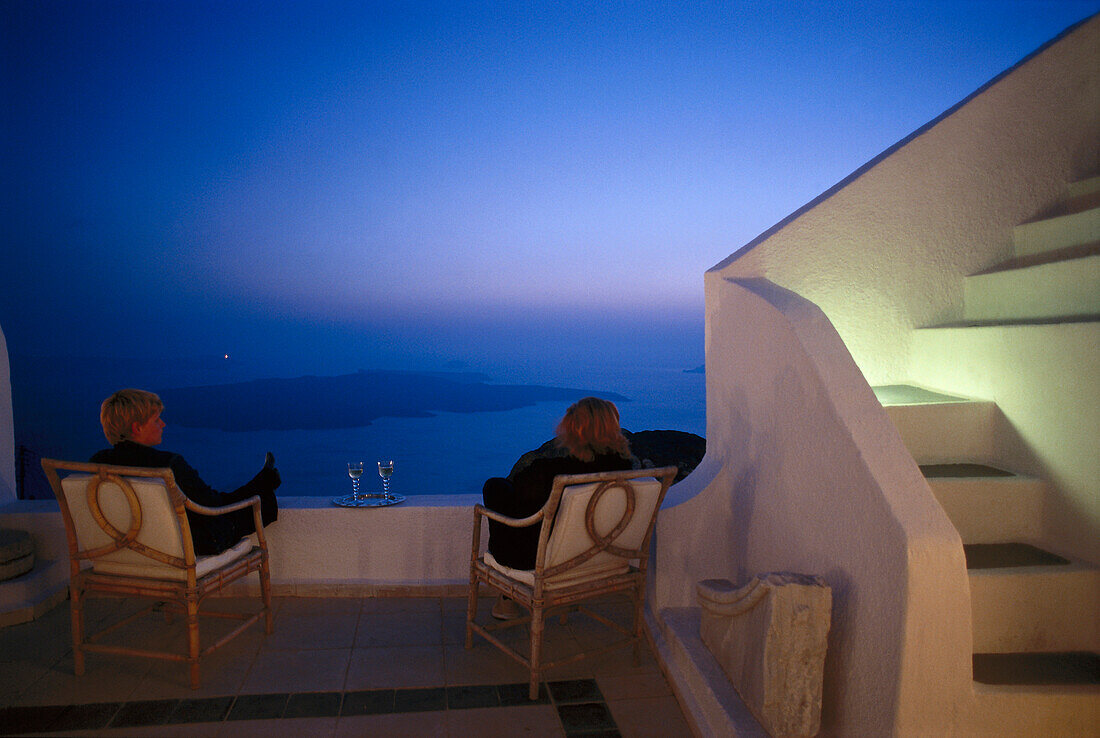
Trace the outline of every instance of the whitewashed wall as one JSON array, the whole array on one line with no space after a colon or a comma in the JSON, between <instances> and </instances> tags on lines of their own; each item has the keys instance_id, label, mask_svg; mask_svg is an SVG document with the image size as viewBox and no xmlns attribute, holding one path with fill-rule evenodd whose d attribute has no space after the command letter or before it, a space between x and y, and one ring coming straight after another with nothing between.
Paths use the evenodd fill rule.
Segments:
<instances>
[{"instance_id":1,"label":"whitewashed wall","mask_svg":"<svg viewBox=\"0 0 1100 738\"><path fill-rule=\"evenodd\" d=\"M834 605L825 676L822 734L872 735L946 732L969 692L971 639L968 586L961 542L840 339L819 308L766 280L730 281L713 272L707 278L708 454L703 466L672 490L671 506L662 512L657 529L653 609L694 606L694 583L714 576L742 583L755 573L781 570L822 575L833 589Z\"/></svg>"}]
</instances>

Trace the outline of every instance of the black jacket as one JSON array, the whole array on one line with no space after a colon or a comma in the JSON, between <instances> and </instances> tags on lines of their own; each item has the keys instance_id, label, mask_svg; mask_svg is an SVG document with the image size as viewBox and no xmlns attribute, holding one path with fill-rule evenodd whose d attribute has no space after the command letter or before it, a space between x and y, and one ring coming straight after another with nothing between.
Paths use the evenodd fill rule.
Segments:
<instances>
[{"instance_id":1,"label":"black jacket","mask_svg":"<svg viewBox=\"0 0 1100 738\"><path fill-rule=\"evenodd\" d=\"M262 522L265 526L277 519L277 504L274 491L281 483L276 469L265 468L245 485L230 493L218 492L205 483L196 471L178 454L129 441L122 441L112 448L99 451L91 457L91 462L96 463L145 468L170 468L181 491L192 501L203 506L216 507L231 504L259 494L261 501ZM220 553L236 544L242 537L255 531L251 508L220 516L206 516L187 510L196 555L208 555Z\"/></svg>"},{"instance_id":2,"label":"black jacket","mask_svg":"<svg viewBox=\"0 0 1100 738\"><path fill-rule=\"evenodd\" d=\"M516 473L511 480L496 478L488 480L482 490L486 507L509 517L524 518L537 512L549 498L555 477L564 474L576 474L628 470L632 468L632 460L612 453L598 455L589 463L572 456L538 458ZM534 569L541 523L524 528L515 528L490 520L488 549L500 564L518 569Z\"/></svg>"}]
</instances>

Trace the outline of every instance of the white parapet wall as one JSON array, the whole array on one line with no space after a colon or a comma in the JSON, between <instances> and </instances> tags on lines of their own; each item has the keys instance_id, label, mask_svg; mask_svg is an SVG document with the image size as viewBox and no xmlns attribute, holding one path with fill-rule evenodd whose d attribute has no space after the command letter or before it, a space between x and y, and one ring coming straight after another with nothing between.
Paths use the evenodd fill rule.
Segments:
<instances>
[{"instance_id":1,"label":"white parapet wall","mask_svg":"<svg viewBox=\"0 0 1100 738\"><path fill-rule=\"evenodd\" d=\"M972 707L970 605L962 543L841 340L820 308L766 280L729 280L714 272L707 275L707 457L698 469L672 490L657 525L652 617L695 606L695 582L716 577L742 583L759 572L786 571L822 576L834 592L833 620L825 666L822 732L827 735L941 735L957 731Z\"/></svg>"},{"instance_id":2,"label":"white parapet wall","mask_svg":"<svg viewBox=\"0 0 1100 738\"><path fill-rule=\"evenodd\" d=\"M468 582L474 504L481 502L480 495L413 495L400 505L373 509L351 509L334 506L329 498L293 497L280 499L279 519L265 530L271 554L271 575L276 594L308 596L357 596L399 594L456 594L464 591ZM69 555L57 503L51 500L17 501L0 507L0 526L28 530L34 538L39 559L65 562ZM246 586L251 589L257 583L249 581Z\"/></svg>"}]
</instances>

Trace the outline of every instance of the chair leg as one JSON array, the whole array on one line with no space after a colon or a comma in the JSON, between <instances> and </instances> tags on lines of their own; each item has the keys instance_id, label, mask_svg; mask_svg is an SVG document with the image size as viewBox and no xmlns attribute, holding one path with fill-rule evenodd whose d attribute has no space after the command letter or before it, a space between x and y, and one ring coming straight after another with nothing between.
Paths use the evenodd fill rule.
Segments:
<instances>
[{"instance_id":1,"label":"chair leg","mask_svg":"<svg viewBox=\"0 0 1100 738\"><path fill-rule=\"evenodd\" d=\"M534 700L538 698L539 680L539 674L541 666L541 654L544 626L544 613L541 605L535 605L532 609L532 615L530 624L531 634L531 642L530 665L531 669L529 691L529 699Z\"/></svg>"},{"instance_id":2,"label":"chair leg","mask_svg":"<svg viewBox=\"0 0 1100 738\"><path fill-rule=\"evenodd\" d=\"M83 629L84 623L83 600L83 593L78 585L70 585L71 630L73 647L74 673L77 677L83 675L85 670L85 665L83 647Z\"/></svg>"},{"instance_id":3,"label":"chair leg","mask_svg":"<svg viewBox=\"0 0 1100 738\"><path fill-rule=\"evenodd\" d=\"M265 619L265 633L270 636L273 632L273 614L271 600L271 590L269 568L269 562L265 556L261 561L259 573L262 600L263 600Z\"/></svg>"},{"instance_id":4,"label":"chair leg","mask_svg":"<svg viewBox=\"0 0 1100 738\"><path fill-rule=\"evenodd\" d=\"M478 595L479 583L476 578L476 575L472 572L469 586L466 622L465 649L470 650L473 644L473 633L471 625L476 615L478 602Z\"/></svg>"},{"instance_id":5,"label":"chair leg","mask_svg":"<svg viewBox=\"0 0 1100 738\"><path fill-rule=\"evenodd\" d=\"M186 602L188 642L188 660L190 667L190 687L196 690L199 686L199 635L198 618L199 604L196 598L188 597Z\"/></svg>"}]
</instances>

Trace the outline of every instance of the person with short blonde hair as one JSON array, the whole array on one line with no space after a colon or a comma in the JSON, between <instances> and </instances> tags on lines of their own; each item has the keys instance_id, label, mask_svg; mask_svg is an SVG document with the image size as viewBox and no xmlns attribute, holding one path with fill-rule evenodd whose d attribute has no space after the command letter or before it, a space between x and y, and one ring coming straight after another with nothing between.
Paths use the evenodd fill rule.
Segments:
<instances>
[{"instance_id":1,"label":"person with short blonde hair","mask_svg":"<svg viewBox=\"0 0 1100 738\"><path fill-rule=\"evenodd\" d=\"M109 443L114 445L131 438L133 432L132 427L133 423L143 424L156 414L163 411L164 406L159 396L154 393L137 389L123 389L114 393L101 403L100 418L104 433Z\"/></svg>"},{"instance_id":2,"label":"person with short blonde hair","mask_svg":"<svg viewBox=\"0 0 1100 738\"><path fill-rule=\"evenodd\" d=\"M484 504L492 510L513 518L525 518L537 512L549 498L555 477L559 475L628 470L634 466L628 442L621 430L618 410L612 401L587 396L571 405L557 426L556 444L558 451L557 455L536 457L527 464L521 458L508 478L490 478L483 487ZM529 570L534 568L541 524L520 528L511 527L489 519L489 551L500 564L513 568ZM519 616L518 607L510 600L501 597L493 607L493 615L500 620Z\"/></svg>"},{"instance_id":3,"label":"person with short blonde hair","mask_svg":"<svg viewBox=\"0 0 1100 738\"><path fill-rule=\"evenodd\" d=\"M254 496L260 496L262 525L266 526L277 519L278 509L275 490L282 482L269 451L260 472L245 485L230 493L222 493L208 486L193 468L178 454L153 448L161 443L165 423L161 416L165 405L155 393L137 389L123 389L112 394L101 404L100 418L104 435L113 446L93 454L91 462L130 467L171 469L178 487L192 502L209 507L225 506ZM235 545L245 536L256 531L251 507L219 516L201 515L188 510L187 514L196 555L212 555L220 553Z\"/></svg>"}]
</instances>

